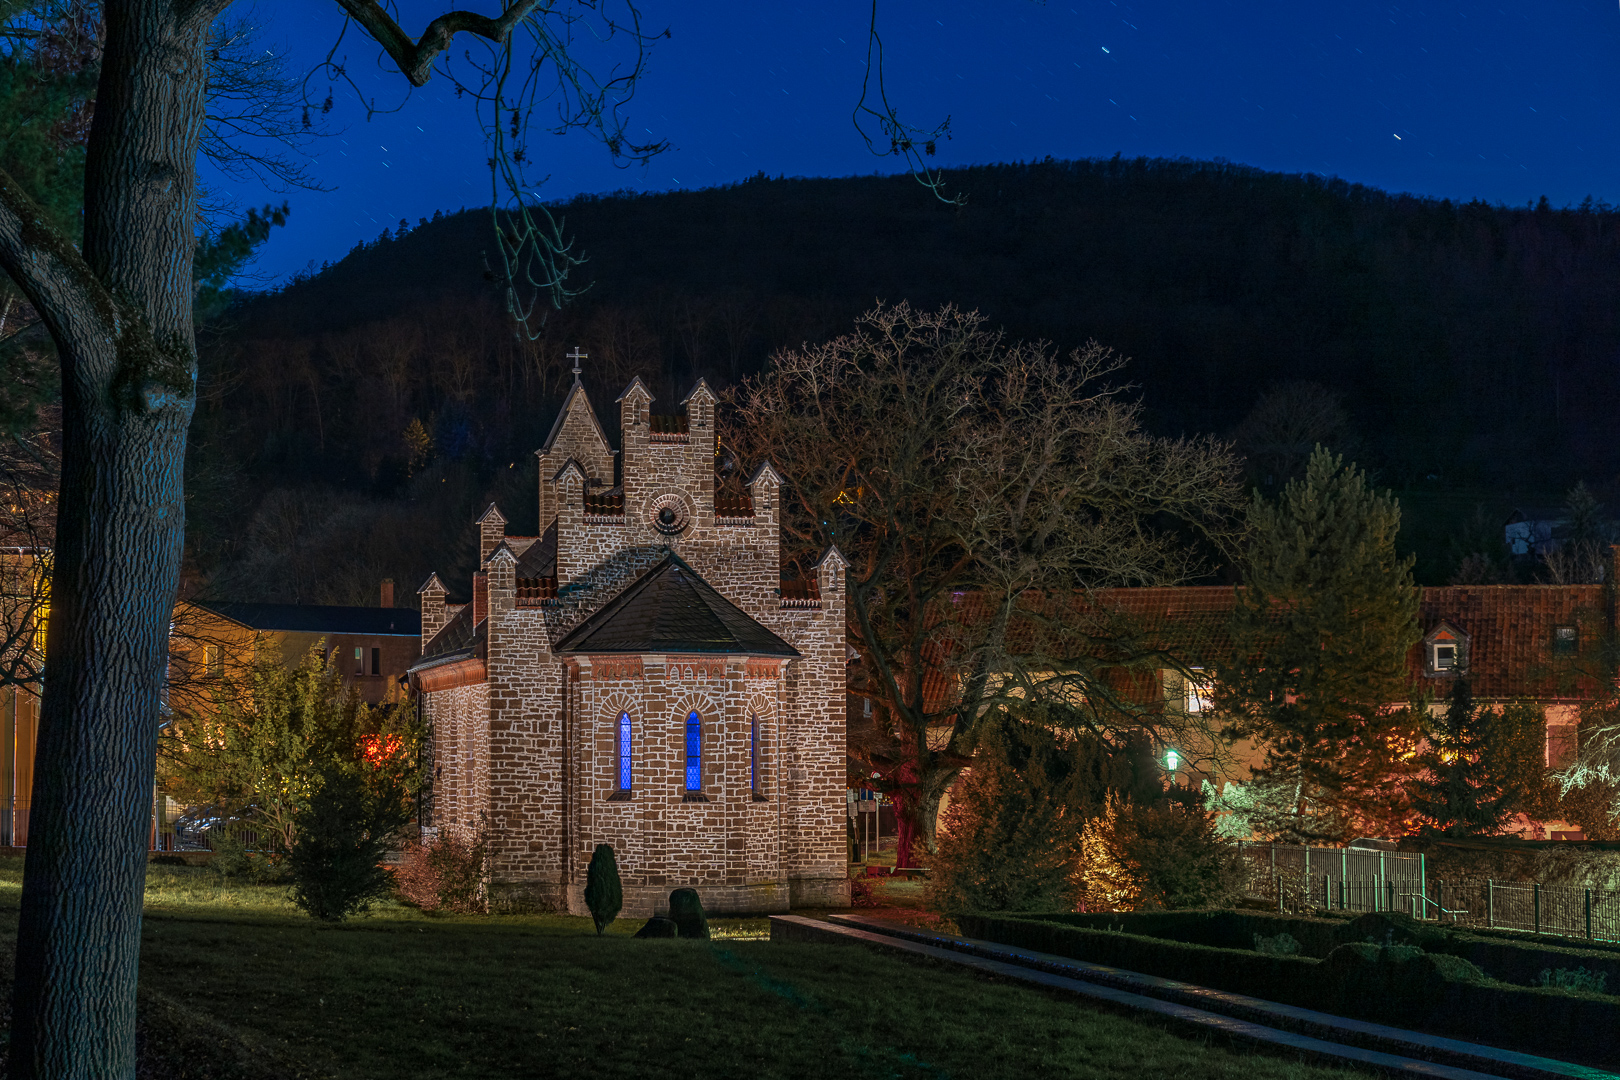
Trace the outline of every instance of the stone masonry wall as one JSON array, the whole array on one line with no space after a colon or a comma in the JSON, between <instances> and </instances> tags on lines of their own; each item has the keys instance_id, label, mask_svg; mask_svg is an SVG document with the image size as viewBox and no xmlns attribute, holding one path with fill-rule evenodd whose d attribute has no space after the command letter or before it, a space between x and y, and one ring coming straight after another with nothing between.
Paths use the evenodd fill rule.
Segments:
<instances>
[{"instance_id":1,"label":"stone masonry wall","mask_svg":"<svg viewBox=\"0 0 1620 1080\"><path fill-rule=\"evenodd\" d=\"M571 908L582 914L585 869L597 842L613 844L628 898L636 907L625 915L649 915L674 887L698 888L712 909L710 897L733 893L784 911L789 889L780 856L785 804L780 784L780 664L751 663L742 657L686 656L581 657L567 662L575 685L578 760L571 802L576 809L571 877ZM686 790L685 720L692 710L700 714L703 736L702 801L691 801ZM629 713L632 726L632 784L627 793L619 788L617 730L620 714ZM755 715L760 719L760 786L757 798L750 777L750 735Z\"/></svg>"},{"instance_id":2,"label":"stone masonry wall","mask_svg":"<svg viewBox=\"0 0 1620 1080\"><path fill-rule=\"evenodd\" d=\"M480 826L480 812L485 806L489 784L487 743L488 683L481 683L425 695L428 725L434 744L434 818L431 825L463 838L470 838Z\"/></svg>"},{"instance_id":3,"label":"stone masonry wall","mask_svg":"<svg viewBox=\"0 0 1620 1080\"><path fill-rule=\"evenodd\" d=\"M822 606L784 608L780 592L779 477L767 467L752 482L755 517L742 523L714 520L714 397L702 383L689 398L686 436L650 436L649 396L637 380L622 399L624 515L586 517L583 496L590 479L612 480L611 465L582 393L576 395L542 466L541 528L557 521L559 598L534 607L516 607L512 554L498 547L483 566L489 582L488 684L430 695L440 773L440 815L460 823L488 814L497 903L512 907L560 905L582 912L585 869L596 843L612 843L619 859L628 916L661 911L673 887L696 886L711 910L785 910L789 904L848 903L845 857L845 650L842 558L833 553L818 568ZM673 550L727 598L803 654L788 663L735 656L555 657L550 645L662 558ZM695 708L704 719L705 801L687 801L685 790L685 714ZM635 732L634 782L627 798L617 790L616 718L630 711ZM761 799L748 785L749 734L754 714L760 718ZM678 528L662 530L654 519L664 506L678 511ZM483 706L484 728L469 716Z\"/></svg>"}]
</instances>

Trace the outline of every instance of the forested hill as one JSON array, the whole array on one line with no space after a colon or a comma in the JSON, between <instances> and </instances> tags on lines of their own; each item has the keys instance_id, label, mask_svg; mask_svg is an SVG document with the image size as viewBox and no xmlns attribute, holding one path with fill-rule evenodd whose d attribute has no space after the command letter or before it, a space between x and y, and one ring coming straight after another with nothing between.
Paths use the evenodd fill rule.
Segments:
<instances>
[{"instance_id":1,"label":"forested hill","mask_svg":"<svg viewBox=\"0 0 1620 1080\"><path fill-rule=\"evenodd\" d=\"M315 483L385 502L420 488L422 469L468 469L466 501L484 497L497 470L516 476L543 435L568 377L562 354L578 343L592 355L586 370L600 407L638 373L669 406L699 373L720 386L758 368L774 348L837 335L876 300L975 307L1014 336L1048 339L1064 351L1093 337L1125 354L1158 431L1230 431L1270 386L1307 379L1341 392L1359 442L1358 457L1397 487L1420 481L1559 491L1577 479L1605 483L1620 472L1620 441L1611 437L1613 404L1620 400L1620 216L1608 208L1507 208L1397 196L1331 179L1274 174L1217 162L1115 160L986 166L947 174L947 188L967 197L961 209L939 203L908 178L758 179L723 189L577 199L555 209L588 262L575 279L593 286L530 343L513 336L483 256L493 249L488 213L470 210L399 231L280 291L241 303L208 368L216 393L199 413L193 521L229 560L242 558L238 478L255 477L254 494ZM415 454L404 433L420 419L434 446Z\"/></svg>"}]
</instances>

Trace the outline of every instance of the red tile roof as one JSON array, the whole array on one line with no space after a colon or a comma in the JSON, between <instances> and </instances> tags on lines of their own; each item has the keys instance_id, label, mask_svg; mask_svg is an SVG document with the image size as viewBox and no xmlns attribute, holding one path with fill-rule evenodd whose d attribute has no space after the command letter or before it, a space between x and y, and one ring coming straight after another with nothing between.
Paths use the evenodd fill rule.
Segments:
<instances>
[{"instance_id":1,"label":"red tile roof","mask_svg":"<svg viewBox=\"0 0 1620 1080\"><path fill-rule=\"evenodd\" d=\"M1426 636L1443 622L1469 635L1468 672L1475 697L1485 699L1529 699L1547 702L1584 700L1597 693L1605 677L1600 648L1613 623L1603 585L1572 586L1465 586L1422 589L1419 623ZM1232 646L1229 624L1237 593L1230 585L1098 590L1088 598L1099 610L1093 624L1097 635L1072 645L1073 652L1096 655L1161 650L1188 667L1214 667L1230 661ZM930 713L942 710L953 691L954 673L943 663L928 671L923 690ZM1156 678L1143 671L1121 673L1115 682L1132 697L1147 701L1159 693ZM1450 686L1448 679L1425 675L1422 643L1408 655L1413 679L1440 697ZM1578 647L1572 655L1556 655L1553 648L1554 628L1560 626L1578 627ZM962 593L952 605L970 623L982 617L983 595Z\"/></svg>"},{"instance_id":2,"label":"red tile roof","mask_svg":"<svg viewBox=\"0 0 1620 1080\"><path fill-rule=\"evenodd\" d=\"M1426 635L1443 622L1469 635L1468 672L1474 696L1488 699L1582 700L1595 695L1604 679L1600 643L1612 627L1604 585L1461 586L1423 589L1419 620ZM1570 655L1556 655L1553 648L1554 628L1560 626L1578 627L1577 651ZM1416 649L1412 661L1414 676L1422 677L1422 649ZM1444 680L1429 678L1425 683L1444 685Z\"/></svg>"}]
</instances>

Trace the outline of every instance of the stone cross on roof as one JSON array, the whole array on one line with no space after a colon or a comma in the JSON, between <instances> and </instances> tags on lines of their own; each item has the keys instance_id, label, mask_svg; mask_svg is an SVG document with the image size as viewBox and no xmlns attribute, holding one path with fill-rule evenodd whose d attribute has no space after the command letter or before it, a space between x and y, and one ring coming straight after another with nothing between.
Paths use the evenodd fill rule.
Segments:
<instances>
[{"instance_id":1,"label":"stone cross on roof","mask_svg":"<svg viewBox=\"0 0 1620 1080\"><path fill-rule=\"evenodd\" d=\"M584 353L577 346L567 356L575 362L572 371L577 383L581 374L581 370L580 361L588 358L588 354Z\"/></svg>"}]
</instances>

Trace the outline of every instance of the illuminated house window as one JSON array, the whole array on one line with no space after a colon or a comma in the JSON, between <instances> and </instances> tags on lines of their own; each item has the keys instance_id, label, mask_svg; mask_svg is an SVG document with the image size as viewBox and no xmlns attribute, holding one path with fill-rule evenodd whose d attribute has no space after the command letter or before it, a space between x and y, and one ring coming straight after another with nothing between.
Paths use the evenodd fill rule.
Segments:
<instances>
[{"instance_id":1,"label":"illuminated house window","mask_svg":"<svg viewBox=\"0 0 1620 1080\"><path fill-rule=\"evenodd\" d=\"M354 670L354 674L358 676L364 674L364 656L362 647L355 647L353 650Z\"/></svg>"},{"instance_id":2,"label":"illuminated house window","mask_svg":"<svg viewBox=\"0 0 1620 1080\"><path fill-rule=\"evenodd\" d=\"M1423 639L1423 648L1425 675L1432 677L1442 677L1461 673L1467 670L1468 652L1468 635L1448 624L1442 622Z\"/></svg>"},{"instance_id":3,"label":"illuminated house window","mask_svg":"<svg viewBox=\"0 0 1620 1080\"><path fill-rule=\"evenodd\" d=\"M1572 655L1577 652L1579 640L1578 627L1571 625L1562 625L1554 627L1553 642L1553 651L1555 655Z\"/></svg>"},{"instance_id":4,"label":"illuminated house window","mask_svg":"<svg viewBox=\"0 0 1620 1080\"><path fill-rule=\"evenodd\" d=\"M218 677L223 675L223 653L220 645L205 645L205 659L207 671L210 676Z\"/></svg>"},{"instance_id":5,"label":"illuminated house window","mask_svg":"<svg viewBox=\"0 0 1620 1080\"><path fill-rule=\"evenodd\" d=\"M1195 667L1191 669L1185 681L1185 709L1189 714L1203 712L1212 708L1212 686L1203 669Z\"/></svg>"},{"instance_id":6,"label":"illuminated house window","mask_svg":"<svg viewBox=\"0 0 1620 1080\"><path fill-rule=\"evenodd\" d=\"M686 722L686 765L685 788L687 792L701 792L703 784L702 737L701 720L697 711L689 712Z\"/></svg>"},{"instance_id":7,"label":"illuminated house window","mask_svg":"<svg viewBox=\"0 0 1620 1080\"><path fill-rule=\"evenodd\" d=\"M617 745L618 749L618 786L621 791L629 791L632 786L633 773L632 764L632 723L628 713L624 711L618 719Z\"/></svg>"}]
</instances>

